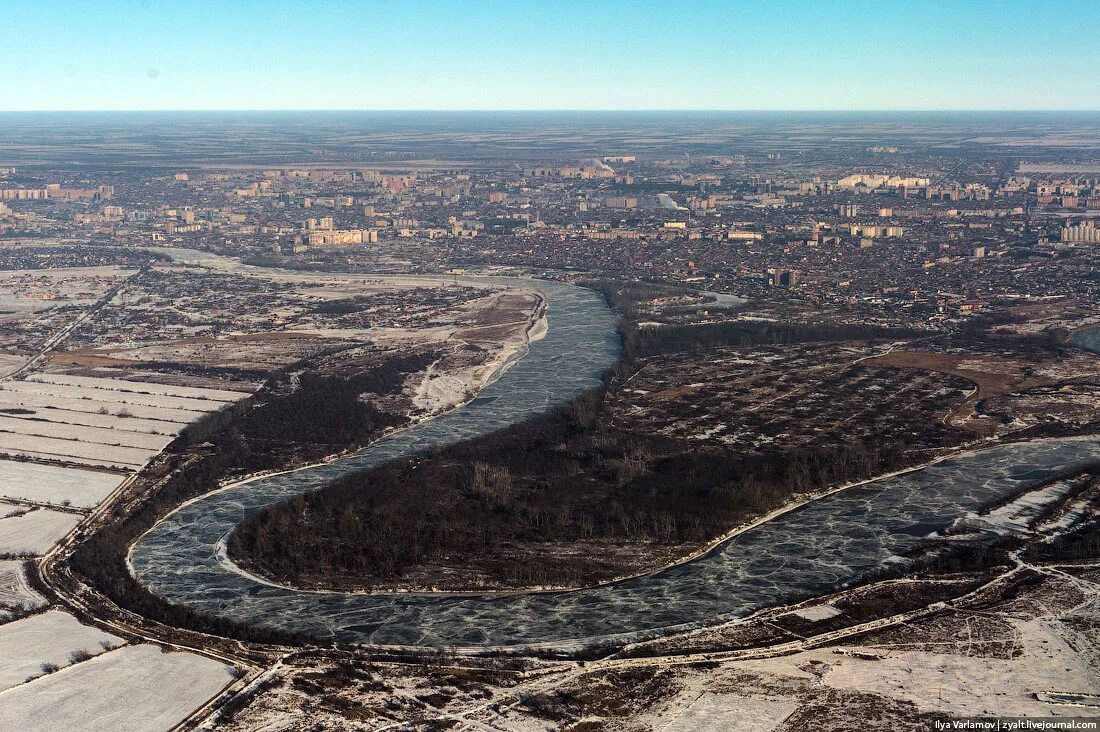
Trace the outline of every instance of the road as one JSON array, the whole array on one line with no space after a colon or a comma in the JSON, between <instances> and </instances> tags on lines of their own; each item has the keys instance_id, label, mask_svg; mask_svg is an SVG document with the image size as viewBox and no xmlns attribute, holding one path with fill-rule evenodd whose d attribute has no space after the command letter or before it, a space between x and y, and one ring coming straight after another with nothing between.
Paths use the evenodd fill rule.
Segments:
<instances>
[{"instance_id":1,"label":"road","mask_svg":"<svg viewBox=\"0 0 1100 732\"><path fill-rule=\"evenodd\" d=\"M72 550L82 533L111 520L114 511L133 491L135 479L132 475L98 506L78 527L37 562L41 579L62 604L78 612L82 618L113 633L202 655L232 666L243 671L225 690L192 715L181 727L205 718L223 702L254 687L263 678L278 671L285 655L294 653L294 649L271 650L267 656L269 662L256 662L257 650L238 643L241 653L226 651L226 640L189 631L183 634L118 609L103 597L97 596L94 605L85 600L95 592L77 582L62 561ZM837 630L764 647L721 652L677 654L635 659L609 658L589 663L583 668L571 663L562 663L559 669L513 688L489 701L457 713L441 715L439 719L481 725L468 717L495 706L518 704L522 695L553 689L591 671L644 667L688 665L703 662L726 662L764 658L796 652L949 610L977 594L1010 580L1023 571L1040 569L1029 564L1019 563L985 585L950 602L935 602L921 608ZM81 316L53 336L17 373L24 373L47 356L82 324L102 310L139 271L122 282ZM793 509L787 505L780 511L761 518L759 524ZM807 498L806 502L819 499L834 492L830 491ZM104 617L102 607L112 608L111 616ZM404 723L395 723L388 728L401 727Z\"/></svg>"},{"instance_id":2,"label":"road","mask_svg":"<svg viewBox=\"0 0 1100 732\"><path fill-rule=\"evenodd\" d=\"M93 509L89 511L50 506L51 510L69 511L86 514L85 518L66 536L35 562L39 578L61 605L75 612L84 621L109 632L125 637L202 655L233 667L242 672L224 691L176 728L181 728L199 715L205 716L223 699L246 687L263 670L242 656L227 654L199 644L179 643L143 628L144 623L129 623L119 619L127 615L119 608L117 618L102 617L82 599L81 594L93 592L78 582L60 561L72 551L79 537L96 527L111 520L112 512L132 488L137 478L135 474L129 476ZM0 380L13 380L35 368L85 323L93 319L129 284L148 270L148 264L119 282L101 298L45 341L39 350L17 369ZM78 592L69 592L68 587L78 587ZM99 602L107 602L100 595Z\"/></svg>"},{"instance_id":3,"label":"road","mask_svg":"<svg viewBox=\"0 0 1100 732\"><path fill-rule=\"evenodd\" d=\"M381 730L405 729L434 722L466 725L474 729L502 730L507 728L469 718L490 709L498 716L512 709L530 694L545 693L564 686L584 675L604 671L623 671L642 668L668 668L705 663L727 663L788 655L835 643L870 632L908 623L938 614L964 610L965 604L995 590L1026 572L1036 572L1056 577L1080 588L1086 598L1076 606L1065 610L1062 615L1069 614L1097 601L1100 596L1100 585L1062 571L1058 565L1022 562L1017 551L1012 557L1014 564L988 582L953 600L932 603L917 609L794 640L756 648L729 651L671 654L641 658L608 658L583 664L562 664L559 670L550 672L530 682L517 685L485 702L469 708L418 720L415 725L408 723L394 723L376 729ZM759 615L781 615L786 608L775 608ZM741 624L751 619L734 622Z\"/></svg>"},{"instance_id":4,"label":"road","mask_svg":"<svg viewBox=\"0 0 1100 732\"><path fill-rule=\"evenodd\" d=\"M122 280L113 287L101 298L78 317L47 339L39 350L33 355L19 368L5 376L2 380L13 380L30 371L35 367L52 351L63 342L84 323L93 318L128 284L146 272L149 266L144 264L141 268Z\"/></svg>"}]
</instances>

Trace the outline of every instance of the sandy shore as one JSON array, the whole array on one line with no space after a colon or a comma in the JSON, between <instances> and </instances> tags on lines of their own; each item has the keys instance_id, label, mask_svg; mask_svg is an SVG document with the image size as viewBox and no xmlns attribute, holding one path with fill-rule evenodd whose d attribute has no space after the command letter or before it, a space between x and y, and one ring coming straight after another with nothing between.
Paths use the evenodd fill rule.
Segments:
<instances>
[{"instance_id":1,"label":"sandy shore","mask_svg":"<svg viewBox=\"0 0 1100 732\"><path fill-rule=\"evenodd\" d=\"M508 368L526 354L530 343L541 339L546 335L548 328L546 300L540 295L536 304L529 314L526 327L519 329L496 347L490 357L464 367L455 368L451 365L438 368L447 356L430 365L412 397L413 405L418 412L424 415L435 415L451 410L473 399L480 390L497 379ZM454 355L467 345L461 341L453 349Z\"/></svg>"}]
</instances>

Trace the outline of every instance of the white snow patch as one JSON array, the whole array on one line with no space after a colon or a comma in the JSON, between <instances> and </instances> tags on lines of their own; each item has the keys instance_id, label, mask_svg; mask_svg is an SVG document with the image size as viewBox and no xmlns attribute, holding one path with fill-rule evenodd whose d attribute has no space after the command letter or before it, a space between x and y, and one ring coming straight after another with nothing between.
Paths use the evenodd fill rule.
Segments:
<instances>
[{"instance_id":1,"label":"white snow patch","mask_svg":"<svg viewBox=\"0 0 1100 732\"><path fill-rule=\"evenodd\" d=\"M0 689L7 689L43 674L42 665L48 663L63 667L71 664L70 654L80 651L93 655L102 654L106 649L100 644L107 643L111 648L125 644L121 638L80 623L68 613L54 610L46 612L0 626Z\"/></svg>"},{"instance_id":2,"label":"white snow patch","mask_svg":"<svg viewBox=\"0 0 1100 732\"><path fill-rule=\"evenodd\" d=\"M798 609L788 613L810 621L819 621L832 618L842 614L841 610L832 605L825 604L823 605L815 605Z\"/></svg>"},{"instance_id":3,"label":"white snow patch","mask_svg":"<svg viewBox=\"0 0 1100 732\"><path fill-rule=\"evenodd\" d=\"M725 732L733 730L740 732L769 732L779 725L796 710L798 705L792 700L758 696L744 697L727 694L704 693L673 721L663 728L663 732Z\"/></svg>"},{"instance_id":4,"label":"white snow patch","mask_svg":"<svg viewBox=\"0 0 1100 732\"><path fill-rule=\"evenodd\" d=\"M0 560L0 622L4 622L8 618L20 611L32 610L44 607L47 603L45 599L31 588L26 578L26 573L24 562L19 560Z\"/></svg>"},{"instance_id":5,"label":"white snow patch","mask_svg":"<svg viewBox=\"0 0 1100 732\"><path fill-rule=\"evenodd\" d=\"M429 368L413 397L413 405L427 414L434 414L448 410L472 397L481 385L479 375L483 373L483 366L478 366L449 372L437 373Z\"/></svg>"},{"instance_id":6,"label":"white snow patch","mask_svg":"<svg viewBox=\"0 0 1100 732\"><path fill-rule=\"evenodd\" d=\"M140 405L166 409L176 409L203 412L216 410L224 406L225 402L204 399L132 392L83 386L56 384L31 381L9 381L0 384L0 390L17 394L31 394L101 402ZM248 395L240 394L240 399Z\"/></svg>"},{"instance_id":7,"label":"white snow patch","mask_svg":"<svg viewBox=\"0 0 1100 732\"><path fill-rule=\"evenodd\" d=\"M122 475L24 462L0 460L0 496L42 503L61 504L67 500L72 507L93 508L126 478Z\"/></svg>"},{"instance_id":8,"label":"white snow patch","mask_svg":"<svg viewBox=\"0 0 1100 732\"><path fill-rule=\"evenodd\" d=\"M163 653L159 647L147 644L124 647L0 693L0 729L24 732L74 732L110 730L114 732L164 732L172 728L213 697L233 680L230 667L206 657L184 652Z\"/></svg>"},{"instance_id":9,"label":"white snow patch","mask_svg":"<svg viewBox=\"0 0 1100 732\"><path fill-rule=\"evenodd\" d=\"M77 525L83 517L77 514L61 512L38 508L17 516L6 516L13 511L20 511L24 508L16 504L0 503L0 521L0 554L37 555L47 551Z\"/></svg>"},{"instance_id":10,"label":"white snow patch","mask_svg":"<svg viewBox=\"0 0 1100 732\"><path fill-rule=\"evenodd\" d=\"M1039 489L1024 494L1006 504L982 514L969 513L954 522L954 527L989 531L997 534L1022 536L1032 533L1030 522L1039 516L1047 506L1063 499L1075 485L1071 480L1057 481Z\"/></svg>"}]
</instances>

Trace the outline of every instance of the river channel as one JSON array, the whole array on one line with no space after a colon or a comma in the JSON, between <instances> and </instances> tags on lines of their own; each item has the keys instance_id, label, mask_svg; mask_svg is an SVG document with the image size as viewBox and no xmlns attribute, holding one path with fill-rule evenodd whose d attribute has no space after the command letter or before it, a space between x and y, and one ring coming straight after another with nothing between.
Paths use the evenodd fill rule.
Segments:
<instances>
[{"instance_id":1,"label":"river channel","mask_svg":"<svg viewBox=\"0 0 1100 732\"><path fill-rule=\"evenodd\" d=\"M293 495L316 489L345 473L373 466L430 447L485 434L539 413L598 385L601 373L616 360L619 349L615 317L598 293L566 284L539 281L535 286L548 296L549 333L466 406L373 443L357 453L325 464L238 484L183 505L139 540L130 557L138 580L174 603L241 622L352 642L405 645L480 646L570 645L593 639L640 637L744 616L760 609L810 598L855 582L893 561L960 516L1033 481L1100 454L1100 437L1048 439L989 448L951 457L914 472L875 480L812 502L744 532L694 561L614 584L583 590L501 595L385 594L303 592L267 584L241 573L221 555L219 547L234 527L250 514Z\"/></svg>"}]
</instances>

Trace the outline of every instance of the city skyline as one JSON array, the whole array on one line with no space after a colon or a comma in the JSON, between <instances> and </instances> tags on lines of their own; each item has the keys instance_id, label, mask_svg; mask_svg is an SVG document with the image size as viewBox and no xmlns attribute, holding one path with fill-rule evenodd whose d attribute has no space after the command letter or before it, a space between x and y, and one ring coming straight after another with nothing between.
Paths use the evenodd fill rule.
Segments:
<instances>
[{"instance_id":1,"label":"city skyline","mask_svg":"<svg viewBox=\"0 0 1100 732\"><path fill-rule=\"evenodd\" d=\"M793 1L761 7L739 3L701 3L685 9L652 3L556 4L552 9L532 3L313 3L307 11L292 3L191 4L184 13L175 5L147 2L80 2L11 7L0 35L9 63L35 72L0 78L0 111L257 110L929 110L1100 110L1099 51L1071 41L1076 33L1100 20L1100 12L1089 2L1065 2L1039 7L1016 3L932 4L920 7L854 2L839 8Z\"/></svg>"},{"instance_id":2,"label":"city skyline","mask_svg":"<svg viewBox=\"0 0 1100 732\"><path fill-rule=\"evenodd\" d=\"M1090 727L1081 710L1100 710L1100 81L1098 0L771 0L556 0L37 0L3 7L0 86L0 732L341 730L675 732Z\"/></svg>"}]
</instances>

